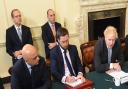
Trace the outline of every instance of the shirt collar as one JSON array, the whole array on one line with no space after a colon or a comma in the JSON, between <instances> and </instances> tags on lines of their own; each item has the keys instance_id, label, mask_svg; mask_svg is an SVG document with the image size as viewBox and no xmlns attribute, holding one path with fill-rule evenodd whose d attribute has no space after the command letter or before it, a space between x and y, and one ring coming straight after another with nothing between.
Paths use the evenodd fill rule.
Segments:
<instances>
[{"instance_id":1,"label":"shirt collar","mask_svg":"<svg viewBox=\"0 0 128 89\"><path fill-rule=\"evenodd\" d=\"M31 65L29 65L26 61L25 64L26 64L28 69L32 68L31 67Z\"/></svg>"},{"instance_id":2,"label":"shirt collar","mask_svg":"<svg viewBox=\"0 0 128 89\"><path fill-rule=\"evenodd\" d=\"M14 26L16 30L19 28L21 29L21 25L18 27L19 26L15 25Z\"/></svg>"},{"instance_id":3,"label":"shirt collar","mask_svg":"<svg viewBox=\"0 0 128 89\"><path fill-rule=\"evenodd\" d=\"M60 46L59 46L62 53L64 53L64 49ZM66 54L68 52L69 52L67 48Z\"/></svg>"},{"instance_id":4,"label":"shirt collar","mask_svg":"<svg viewBox=\"0 0 128 89\"><path fill-rule=\"evenodd\" d=\"M51 28L52 26L52 24L49 20L48 22L50 26ZM54 24L55 26L55 23Z\"/></svg>"}]
</instances>

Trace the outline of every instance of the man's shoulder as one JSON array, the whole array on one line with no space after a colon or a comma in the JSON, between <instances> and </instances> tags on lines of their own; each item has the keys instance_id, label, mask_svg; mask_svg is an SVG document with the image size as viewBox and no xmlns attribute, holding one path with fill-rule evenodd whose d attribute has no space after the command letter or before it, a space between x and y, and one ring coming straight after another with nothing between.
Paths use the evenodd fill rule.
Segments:
<instances>
[{"instance_id":1,"label":"man's shoulder","mask_svg":"<svg viewBox=\"0 0 128 89\"><path fill-rule=\"evenodd\" d=\"M18 71L19 71L23 68L24 64L24 59L20 59L14 64L13 69L13 70Z\"/></svg>"},{"instance_id":2,"label":"man's shoulder","mask_svg":"<svg viewBox=\"0 0 128 89\"><path fill-rule=\"evenodd\" d=\"M69 44L69 49L76 49L77 48L76 45Z\"/></svg>"},{"instance_id":3,"label":"man's shoulder","mask_svg":"<svg viewBox=\"0 0 128 89\"><path fill-rule=\"evenodd\" d=\"M55 22L56 25L60 26L62 25L58 22Z\"/></svg>"},{"instance_id":4,"label":"man's shoulder","mask_svg":"<svg viewBox=\"0 0 128 89\"><path fill-rule=\"evenodd\" d=\"M41 28L45 28L49 25L47 21L46 23L41 26Z\"/></svg>"},{"instance_id":5,"label":"man's shoulder","mask_svg":"<svg viewBox=\"0 0 128 89\"><path fill-rule=\"evenodd\" d=\"M29 29L31 28L25 25L22 25L22 28L25 29Z\"/></svg>"},{"instance_id":6,"label":"man's shoulder","mask_svg":"<svg viewBox=\"0 0 128 89\"><path fill-rule=\"evenodd\" d=\"M104 38L99 38L96 43L97 45L102 44L106 41L105 40Z\"/></svg>"},{"instance_id":7,"label":"man's shoulder","mask_svg":"<svg viewBox=\"0 0 128 89\"><path fill-rule=\"evenodd\" d=\"M52 48L50 52L53 53L55 53L60 52L60 48L59 45L57 45L53 48Z\"/></svg>"},{"instance_id":8,"label":"man's shoulder","mask_svg":"<svg viewBox=\"0 0 128 89\"><path fill-rule=\"evenodd\" d=\"M13 30L14 29L14 25L10 26L9 29L8 27L6 31L9 32Z\"/></svg>"}]
</instances>

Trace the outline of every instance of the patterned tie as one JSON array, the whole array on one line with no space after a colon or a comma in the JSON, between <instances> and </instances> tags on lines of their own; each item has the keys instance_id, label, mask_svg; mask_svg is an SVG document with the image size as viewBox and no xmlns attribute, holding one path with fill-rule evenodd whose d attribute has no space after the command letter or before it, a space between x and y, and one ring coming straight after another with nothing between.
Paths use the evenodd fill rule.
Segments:
<instances>
[{"instance_id":1,"label":"patterned tie","mask_svg":"<svg viewBox=\"0 0 128 89\"><path fill-rule=\"evenodd\" d=\"M21 42L22 42L22 33L20 28L17 28L18 36Z\"/></svg>"},{"instance_id":2,"label":"patterned tie","mask_svg":"<svg viewBox=\"0 0 128 89\"><path fill-rule=\"evenodd\" d=\"M108 48L108 62L110 65L111 61L112 49L110 48Z\"/></svg>"},{"instance_id":3,"label":"patterned tie","mask_svg":"<svg viewBox=\"0 0 128 89\"><path fill-rule=\"evenodd\" d=\"M55 41L56 39L56 33L55 24L52 24L52 31Z\"/></svg>"},{"instance_id":4,"label":"patterned tie","mask_svg":"<svg viewBox=\"0 0 128 89\"><path fill-rule=\"evenodd\" d=\"M75 75L73 72L73 70L70 63L66 54L67 50L64 50L64 54L66 63L70 72L71 75Z\"/></svg>"}]
</instances>

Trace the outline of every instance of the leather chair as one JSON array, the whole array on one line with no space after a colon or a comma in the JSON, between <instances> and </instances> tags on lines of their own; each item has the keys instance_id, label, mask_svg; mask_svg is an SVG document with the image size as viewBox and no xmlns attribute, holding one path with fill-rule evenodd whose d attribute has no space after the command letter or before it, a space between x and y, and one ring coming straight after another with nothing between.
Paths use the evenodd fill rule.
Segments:
<instances>
[{"instance_id":1,"label":"leather chair","mask_svg":"<svg viewBox=\"0 0 128 89\"><path fill-rule=\"evenodd\" d=\"M80 45L80 47L82 55L83 66L85 69L85 67L89 69L89 72L94 70L93 65L94 52L94 48L96 41L89 41L91 42L82 43L84 44Z\"/></svg>"}]
</instances>

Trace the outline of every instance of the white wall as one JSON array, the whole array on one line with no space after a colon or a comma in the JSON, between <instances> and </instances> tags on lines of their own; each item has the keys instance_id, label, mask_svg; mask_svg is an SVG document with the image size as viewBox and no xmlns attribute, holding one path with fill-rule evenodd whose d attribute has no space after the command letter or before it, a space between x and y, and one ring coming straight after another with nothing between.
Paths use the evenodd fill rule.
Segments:
<instances>
[{"instance_id":1,"label":"white wall","mask_svg":"<svg viewBox=\"0 0 128 89\"><path fill-rule=\"evenodd\" d=\"M6 52L5 41L5 37L6 29L13 24L12 23L12 22L10 14L12 9L16 8L20 10L22 12L23 24L27 25L27 26L31 27L33 38L35 46L39 49L39 54L43 56L45 55L44 49L44 45L41 37L41 30L40 26L46 22L47 21L46 14L47 9L51 8L54 9L54 0L37 0L39 1L35 0L0 0L0 19L1 17L0 24L0 75L1 77L5 77L9 75L8 73L8 69L11 65L12 67L12 62L11 58Z\"/></svg>"},{"instance_id":2,"label":"white wall","mask_svg":"<svg viewBox=\"0 0 128 89\"><path fill-rule=\"evenodd\" d=\"M77 45L79 51L80 53L79 47L80 43L78 38L79 34L76 27L76 20L78 16L79 18L80 13L79 0L0 0L0 19L1 17L0 24L0 75L1 77L5 77L9 75L8 73L8 69L12 64L11 57L6 53L5 40L5 33L7 28L12 25L12 22L10 14L12 9L16 8L20 10L22 14L23 22L22 20L23 24L24 24L30 27L31 27L32 37L33 35L34 44L38 49L39 53L41 56L45 56L44 47L44 45L41 36L41 30L40 26L46 22L47 20L47 16L46 11L50 8L54 9L56 12L57 21L59 22L69 30L70 34L70 43Z\"/></svg>"}]
</instances>

